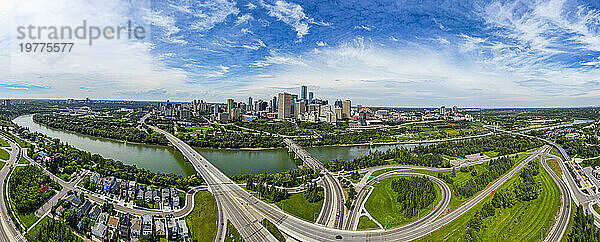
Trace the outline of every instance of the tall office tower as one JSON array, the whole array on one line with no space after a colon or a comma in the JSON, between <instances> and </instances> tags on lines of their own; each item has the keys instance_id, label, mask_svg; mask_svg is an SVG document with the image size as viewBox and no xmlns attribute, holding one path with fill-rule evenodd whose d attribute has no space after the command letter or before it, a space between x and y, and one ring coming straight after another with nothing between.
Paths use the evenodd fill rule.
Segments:
<instances>
[{"instance_id":1,"label":"tall office tower","mask_svg":"<svg viewBox=\"0 0 600 242\"><path fill-rule=\"evenodd\" d=\"M214 113L215 117L217 114L218 116L219 110L218 104L214 104Z\"/></svg>"},{"instance_id":2,"label":"tall office tower","mask_svg":"<svg viewBox=\"0 0 600 242\"><path fill-rule=\"evenodd\" d=\"M232 99L227 99L227 112L231 112L231 111L234 107L234 100Z\"/></svg>"},{"instance_id":3,"label":"tall office tower","mask_svg":"<svg viewBox=\"0 0 600 242\"><path fill-rule=\"evenodd\" d=\"M248 97L248 105L247 103L248 107L248 111L252 111L253 109L253 101L252 97Z\"/></svg>"},{"instance_id":4,"label":"tall office tower","mask_svg":"<svg viewBox=\"0 0 600 242\"><path fill-rule=\"evenodd\" d=\"M291 101L294 102L298 100L298 95L296 94L290 94L291 96Z\"/></svg>"},{"instance_id":5,"label":"tall office tower","mask_svg":"<svg viewBox=\"0 0 600 242\"><path fill-rule=\"evenodd\" d=\"M342 110L342 117L345 119L349 119L351 116L351 100L345 100L343 101Z\"/></svg>"},{"instance_id":6,"label":"tall office tower","mask_svg":"<svg viewBox=\"0 0 600 242\"><path fill-rule=\"evenodd\" d=\"M312 101L314 96L313 92L309 92L308 97L308 104L312 104Z\"/></svg>"},{"instance_id":7,"label":"tall office tower","mask_svg":"<svg viewBox=\"0 0 600 242\"><path fill-rule=\"evenodd\" d=\"M278 103L277 102L277 96L274 96L272 100L272 112L277 112L278 108L277 110L278 107L277 106Z\"/></svg>"},{"instance_id":8,"label":"tall office tower","mask_svg":"<svg viewBox=\"0 0 600 242\"><path fill-rule=\"evenodd\" d=\"M340 109L343 105L343 102L342 101L338 99L338 100L335 101L334 106L335 107L340 107Z\"/></svg>"},{"instance_id":9,"label":"tall office tower","mask_svg":"<svg viewBox=\"0 0 600 242\"><path fill-rule=\"evenodd\" d=\"M441 106L440 109L440 115L444 116L446 113L446 107L445 106Z\"/></svg>"},{"instance_id":10,"label":"tall office tower","mask_svg":"<svg viewBox=\"0 0 600 242\"><path fill-rule=\"evenodd\" d=\"M307 86L302 86L301 89L301 100L304 100L306 103L307 99Z\"/></svg>"},{"instance_id":11,"label":"tall office tower","mask_svg":"<svg viewBox=\"0 0 600 242\"><path fill-rule=\"evenodd\" d=\"M280 119L284 119L291 118L291 95L288 93L279 93L277 99L278 103L277 106L278 118Z\"/></svg>"}]
</instances>

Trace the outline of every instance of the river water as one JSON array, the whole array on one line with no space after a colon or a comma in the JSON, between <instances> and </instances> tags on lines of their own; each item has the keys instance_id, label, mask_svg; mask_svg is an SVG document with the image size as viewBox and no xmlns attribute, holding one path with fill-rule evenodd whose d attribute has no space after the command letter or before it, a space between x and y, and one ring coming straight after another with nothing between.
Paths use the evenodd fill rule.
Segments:
<instances>
[{"instance_id":1,"label":"river water","mask_svg":"<svg viewBox=\"0 0 600 242\"><path fill-rule=\"evenodd\" d=\"M31 115L26 115L15 118L13 122L19 125L44 134L50 137L59 139L79 149L100 155L155 172L172 173L183 175L195 174L193 167L185 161L180 152L169 146L162 146L131 143L127 143L115 140L84 135L73 132L47 127L34 122ZM287 152L287 148L260 150L237 150L202 148L195 149L227 175L231 175L267 173L274 173L296 168L293 158L293 154ZM411 148L417 144L399 144L395 145L328 146L322 147L309 147L305 149L319 160L325 162L332 160L349 160L376 150L382 151L399 146Z\"/></svg>"}]
</instances>

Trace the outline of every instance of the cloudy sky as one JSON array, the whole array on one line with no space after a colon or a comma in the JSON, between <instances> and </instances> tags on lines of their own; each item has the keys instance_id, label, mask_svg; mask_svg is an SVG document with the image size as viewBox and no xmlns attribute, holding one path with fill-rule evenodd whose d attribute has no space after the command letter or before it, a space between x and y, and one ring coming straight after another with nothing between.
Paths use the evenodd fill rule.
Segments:
<instances>
[{"instance_id":1,"label":"cloudy sky","mask_svg":"<svg viewBox=\"0 0 600 242\"><path fill-rule=\"evenodd\" d=\"M489 107L547 107L598 106L600 99L600 2L595 0L424 0L367 1L220 0L161 1L139 0L22 0L0 1L0 17L7 20L0 25L0 96L11 98L76 98L146 100L180 100L202 99L212 102L222 102L230 96L243 101L249 96L266 99L281 91L299 93L299 85L307 85L316 97L328 99L349 98L357 105L418 107L446 105ZM147 29L148 37L141 40L96 40L91 47L85 40L68 40L76 43L71 53L21 53L16 28L20 26L79 26L84 19L88 25L107 26L123 26L128 20Z\"/></svg>"}]
</instances>

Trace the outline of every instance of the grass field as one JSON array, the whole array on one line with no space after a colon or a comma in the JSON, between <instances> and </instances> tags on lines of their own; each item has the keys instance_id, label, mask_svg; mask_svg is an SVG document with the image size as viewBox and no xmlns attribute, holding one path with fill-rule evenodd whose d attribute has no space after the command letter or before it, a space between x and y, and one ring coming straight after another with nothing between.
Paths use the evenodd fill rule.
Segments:
<instances>
[{"instance_id":1,"label":"grass field","mask_svg":"<svg viewBox=\"0 0 600 242\"><path fill-rule=\"evenodd\" d=\"M547 164L551 167L554 172L560 177L562 173L562 170L559 165L557 160L555 159L546 159Z\"/></svg>"},{"instance_id":2,"label":"grass field","mask_svg":"<svg viewBox=\"0 0 600 242\"><path fill-rule=\"evenodd\" d=\"M2 169L6 163L1 161L0 162L0 169Z\"/></svg>"},{"instance_id":3,"label":"grass field","mask_svg":"<svg viewBox=\"0 0 600 242\"><path fill-rule=\"evenodd\" d=\"M318 216L321 210L323 202L323 199L316 203L312 203L308 202L304 196L304 193L295 193L297 194L292 194L286 199L276 203L277 206L285 211L290 214L305 220L312 222L314 222Z\"/></svg>"},{"instance_id":4,"label":"grass field","mask_svg":"<svg viewBox=\"0 0 600 242\"><path fill-rule=\"evenodd\" d=\"M441 198L441 193L440 188L436 185L434 186L436 194L436 198L434 202L426 208L422 208L418 216L408 217L403 217L400 205L397 201L398 194L391 187L391 183L395 178L386 178L373 185L374 189L365 204L365 208L371 215L371 216L386 228L390 228L395 227L415 221L429 212L437 205Z\"/></svg>"},{"instance_id":5,"label":"grass field","mask_svg":"<svg viewBox=\"0 0 600 242\"><path fill-rule=\"evenodd\" d=\"M189 227L191 238L195 241L213 241L216 235L217 227L218 214L216 205L216 201L213 196L209 191L199 191L194 198L194 209L185 219Z\"/></svg>"},{"instance_id":6,"label":"grass field","mask_svg":"<svg viewBox=\"0 0 600 242\"><path fill-rule=\"evenodd\" d=\"M359 218L359 222L357 226L357 230L366 230L375 229L379 229L379 226L369 218L366 216L362 216Z\"/></svg>"},{"instance_id":7,"label":"grass field","mask_svg":"<svg viewBox=\"0 0 600 242\"><path fill-rule=\"evenodd\" d=\"M0 140L0 147L8 147L9 145L5 140L1 139Z\"/></svg>"},{"instance_id":8,"label":"grass field","mask_svg":"<svg viewBox=\"0 0 600 242\"><path fill-rule=\"evenodd\" d=\"M263 219L261 222L262 225L279 241L282 242L286 240L282 233L279 230L276 226L267 219Z\"/></svg>"},{"instance_id":9,"label":"grass field","mask_svg":"<svg viewBox=\"0 0 600 242\"><path fill-rule=\"evenodd\" d=\"M10 154L5 150L4 149L0 149L0 159L4 160L8 160L10 158Z\"/></svg>"},{"instance_id":10,"label":"grass field","mask_svg":"<svg viewBox=\"0 0 600 242\"><path fill-rule=\"evenodd\" d=\"M541 189L540 196L535 200L526 202L516 201L512 208L501 209L494 217L489 217L484 220L484 227L479 233L480 237L482 241L540 241L540 235L545 235L554 221L554 217L560 205L560 191L548 173L540 166L540 174L535 178ZM437 230L428 236L420 240L423 241L455 241L464 240L465 229L469 220L476 211L480 210L484 203L492 199L491 195L462 216L442 228ZM513 186L519 181L520 177L516 175L500 187L501 190ZM539 162L536 158L535 162Z\"/></svg>"},{"instance_id":11,"label":"grass field","mask_svg":"<svg viewBox=\"0 0 600 242\"><path fill-rule=\"evenodd\" d=\"M21 164L29 164L29 161L23 157L21 157L18 163Z\"/></svg>"},{"instance_id":12,"label":"grass field","mask_svg":"<svg viewBox=\"0 0 600 242\"><path fill-rule=\"evenodd\" d=\"M482 153L484 154L491 158L496 157L498 156L499 152L493 151L487 151Z\"/></svg>"},{"instance_id":13,"label":"grass field","mask_svg":"<svg viewBox=\"0 0 600 242\"><path fill-rule=\"evenodd\" d=\"M232 225L230 221L227 221L227 229L225 239L226 242L232 242L243 241L243 240L237 229Z\"/></svg>"}]
</instances>

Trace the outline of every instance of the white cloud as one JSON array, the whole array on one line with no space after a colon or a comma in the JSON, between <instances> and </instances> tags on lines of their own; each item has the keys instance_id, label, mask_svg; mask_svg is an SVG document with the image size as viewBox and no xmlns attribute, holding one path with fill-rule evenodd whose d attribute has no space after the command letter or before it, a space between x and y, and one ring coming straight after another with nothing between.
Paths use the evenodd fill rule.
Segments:
<instances>
[{"instance_id":1,"label":"white cloud","mask_svg":"<svg viewBox=\"0 0 600 242\"><path fill-rule=\"evenodd\" d=\"M328 46L327 45L327 43L323 41L320 41L316 42L316 45L320 47Z\"/></svg>"},{"instance_id":2,"label":"white cloud","mask_svg":"<svg viewBox=\"0 0 600 242\"><path fill-rule=\"evenodd\" d=\"M254 4L250 2L245 5L247 8L251 10L256 8L257 6Z\"/></svg>"},{"instance_id":3,"label":"white cloud","mask_svg":"<svg viewBox=\"0 0 600 242\"><path fill-rule=\"evenodd\" d=\"M187 44L187 40L184 40L182 36L172 36L180 32L180 28L176 26L174 18L170 16L162 15L162 11L156 11L147 9L143 9L144 14L142 18L146 23L163 28L165 32L165 36L166 40L172 43L183 44Z\"/></svg>"},{"instance_id":4,"label":"white cloud","mask_svg":"<svg viewBox=\"0 0 600 242\"><path fill-rule=\"evenodd\" d=\"M46 97L103 98L136 98L122 94L140 90L158 88L185 87L188 80L188 73L181 69L169 67L161 61L166 56L155 56L150 53L156 46L143 40L139 41L124 39L97 39L90 47L86 40L70 40L75 43L70 53L22 53L15 51L0 52L0 79L10 82L22 83L27 81L34 85L48 87L34 92L34 87L23 93L3 93L2 96L11 97L29 97L42 98ZM33 0L26 2L11 0L8 4L9 14L4 15L9 22L16 25L77 26L85 19L89 25L106 26L121 26L126 25L131 16L127 16L132 10L142 16L146 13L142 11L150 6L127 5L125 1L109 0L98 2L63 0L53 1ZM11 31L0 32L0 47L7 46L15 41L15 32ZM157 18L148 19L174 33L177 32L168 18L150 15ZM85 86L92 86L100 91L90 93L86 91Z\"/></svg>"},{"instance_id":5,"label":"white cloud","mask_svg":"<svg viewBox=\"0 0 600 242\"><path fill-rule=\"evenodd\" d=\"M278 90L273 87L306 85L319 87L318 95L327 99L352 98L353 102L369 105L408 106L428 106L447 105L495 107L502 106L553 106L588 105L597 102L597 97L590 96L600 87L590 88L589 80L599 79L600 71L580 71L564 69L556 70L542 70L538 73L515 72L496 67L496 63L481 63L468 58L456 60L455 53L411 45L411 49L386 49L361 37L340 46L322 49L318 52L308 51L302 55L296 55L274 52L263 61L270 64L272 78L261 78L251 85L249 92L269 94ZM480 42L484 39L472 38L476 42ZM576 94L582 94L574 99Z\"/></svg>"},{"instance_id":6,"label":"white cloud","mask_svg":"<svg viewBox=\"0 0 600 242\"><path fill-rule=\"evenodd\" d=\"M239 16L237 20L236 19L236 24L243 24L248 22L248 21L253 19L253 16L250 14L245 14L240 16Z\"/></svg>"},{"instance_id":7,"label":"white cloud","mask_svg":"<svg viewBox=\"0 0 600 242\"><path fill-rule=\"evenodd\" d=\"M203 3L198 3L199 10L195 11L193 14L198 20L193 23L191 27L194 29L201 31L206 31L212 29L215 25L224 21L228 16L232 15L236 15L239 13L239 9L235 8L237 2L225 0L214 0Z\"/></svg>"},{"instance_id":8,"label":"white cloud","mask_svg":"<svg viewBox=\"0 0 600 242\"><path fill-rule=\"evenodd\" d=\"M309 23L318 24L313 19L306 16L303 9L300 5L294 3L290 3L282 0L278 0L272 5L268 4L263 1L261 1L262 6L269 10L269 15L276 18L281 21L293 27L297 34L298 39L302 39L302 37L308 34L310 28ZM326 25L326 23L321 23L322 25Z\"/></svg>"},{"instance_id":9,"label":"white cloud","mask_svg":"<svg viewBox=\"0 0 600 242\"><path fill-rule=\"evenodd\" d=\"M372 28L369 26L359 25L361 26L355 26L354 29L360 29L364 30L371 31Z\"/></svg>"}]
</instances>

